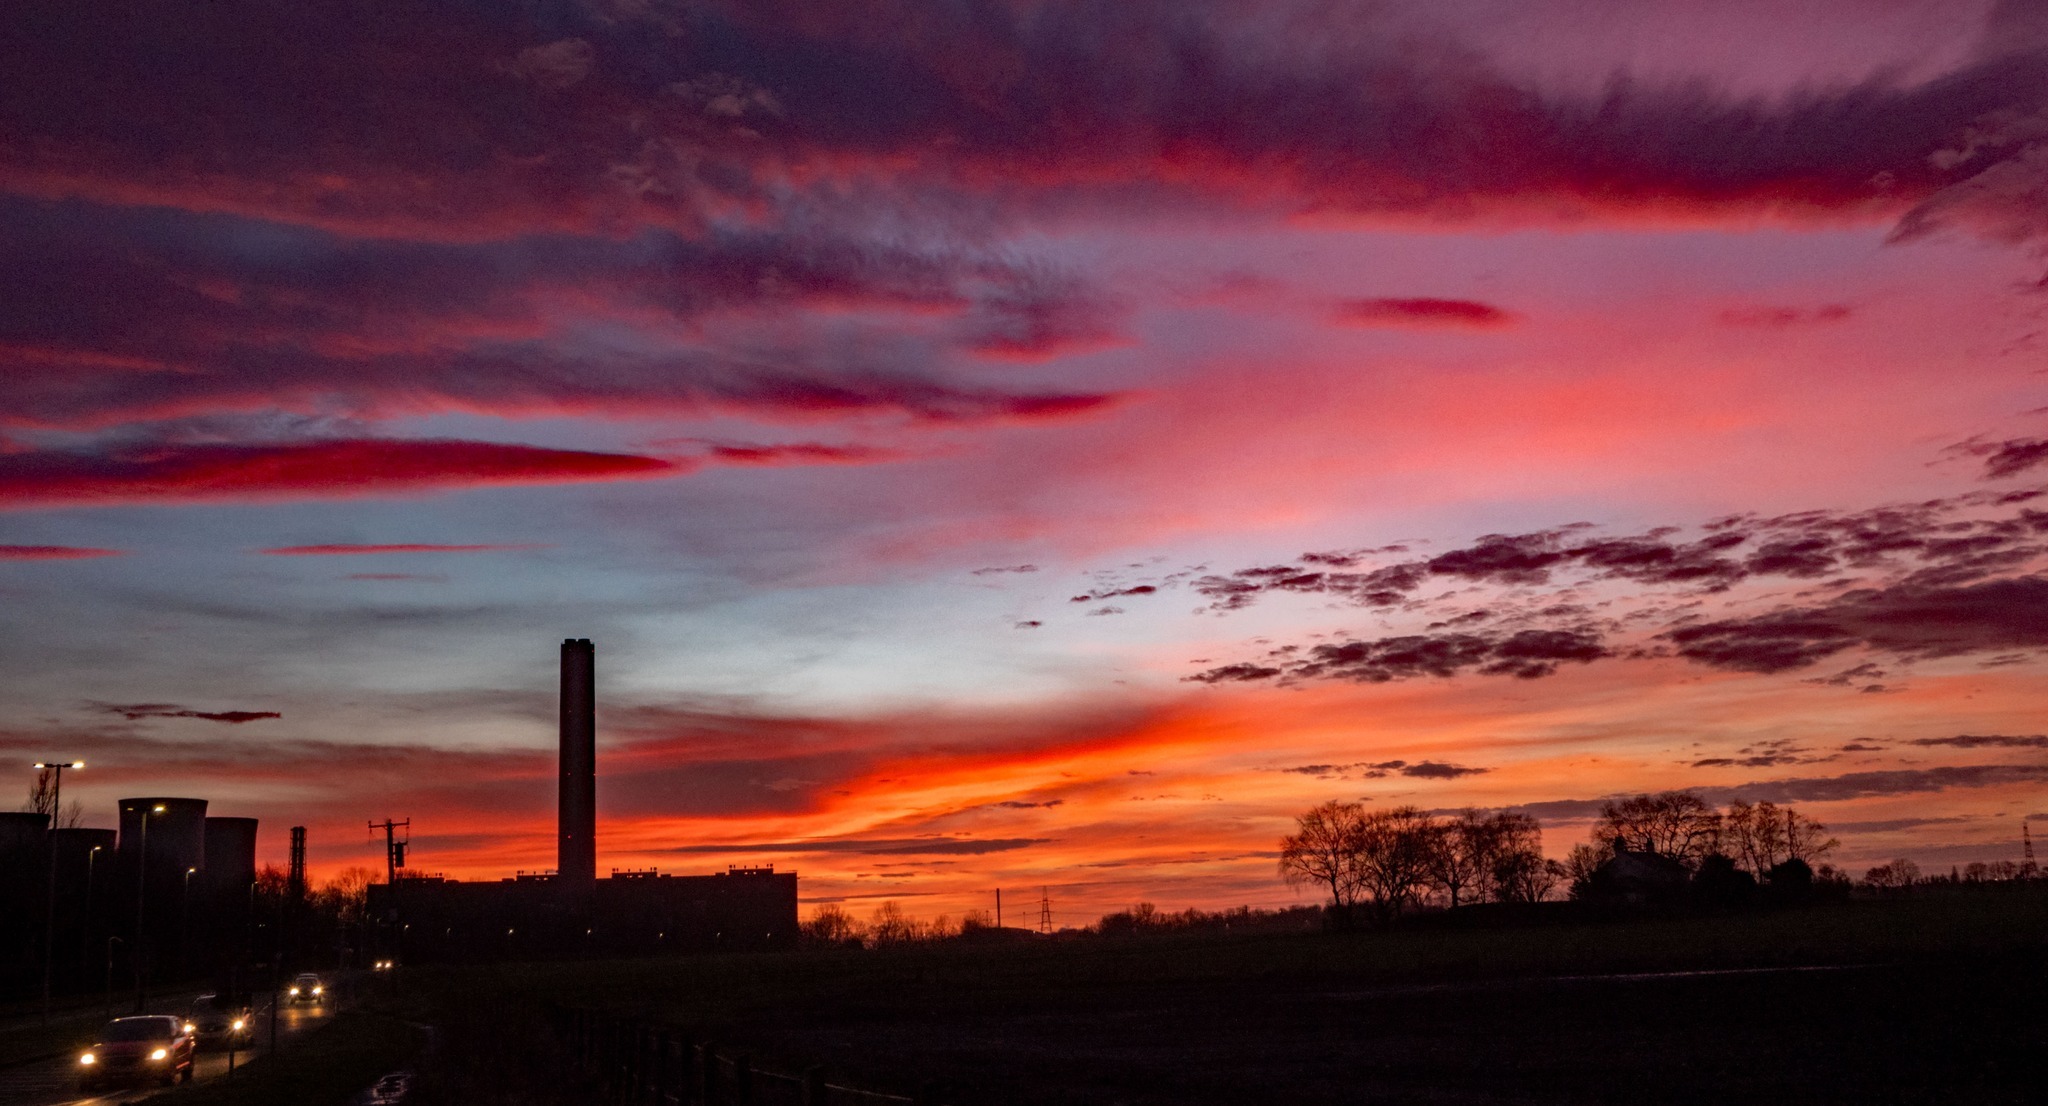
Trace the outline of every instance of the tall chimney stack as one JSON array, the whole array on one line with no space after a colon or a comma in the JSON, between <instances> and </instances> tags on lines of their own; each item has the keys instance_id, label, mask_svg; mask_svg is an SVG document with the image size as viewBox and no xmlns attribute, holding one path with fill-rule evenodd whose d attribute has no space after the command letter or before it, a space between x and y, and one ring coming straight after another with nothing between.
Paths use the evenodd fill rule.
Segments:
<instances>
[{"instance_id":1,"label":"tall chimney stack","mask_svg":"<svg viewBox=\"0 0 2048 1106\"><path fill-rule=\"evenodd\" d=\"M561 649L560 734L558 817L558 881L564 889L574 894L593 891L596 879L595 834L595 726L594 647L589 639L565 639Z\"/></svg>"}]
</instances>

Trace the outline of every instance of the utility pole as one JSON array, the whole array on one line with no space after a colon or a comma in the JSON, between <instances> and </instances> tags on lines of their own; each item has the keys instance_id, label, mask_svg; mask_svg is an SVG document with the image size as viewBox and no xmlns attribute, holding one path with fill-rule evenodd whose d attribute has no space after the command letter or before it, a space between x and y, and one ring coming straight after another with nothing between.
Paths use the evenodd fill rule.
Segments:
<instances>
[{"instance_id":1,"label":"utility pole","mask_svg":"<svg viewBox=\"0 0 2048 1106\"><path fill-rule=\"evenodd\" d=\"M372 834L380 828L384 831L387 866L387 885L395 885L398 871L406 866L406 851L409 845L409 818L396 823L387 817L382 823L372 821L367 824ZM397 836L397 831L402 829L407 831L403 840Z\"/></svg>"},{"instance_id":2,"label":"utility pole","mask_svg":"<svg viewBox=\"0 0 2048 1106\"><path fill-rule=\"evenodd\" d=\"M997 931L1000 931L1002 927L1002 901L1001 888L995 889L995 919Z\"/></svg>"},{"instance_id":3,"label":"utility pole","mask_svg":"<svg viewBox=\"0 0 2048 1106\"><path fill-rule=\"evenodd\" d=\"M2027 821L2023 818L2023 860L2020 873L2021 878L2031 879L2038 875L2039 870Z\"/></svg>"},{"instance_id":4,"label":"utility pole","mask_svg":"<svg viewBox=\"0 0 2048 1106\"><path fill-rule=\"evenodd\" d=\"M62 773L66 768L83 769L84 761L63 762L51 760L35 762L34 768L51 773L51 811L48 829L48 867L46 893L45 951L42 984L42 1005L41 1020L44 1025L48 1024L51 1011L52 968L54 957L54 911L56 890L57 846L56 832L62 817L61 794Z\"/></svg>"}]
</instances>

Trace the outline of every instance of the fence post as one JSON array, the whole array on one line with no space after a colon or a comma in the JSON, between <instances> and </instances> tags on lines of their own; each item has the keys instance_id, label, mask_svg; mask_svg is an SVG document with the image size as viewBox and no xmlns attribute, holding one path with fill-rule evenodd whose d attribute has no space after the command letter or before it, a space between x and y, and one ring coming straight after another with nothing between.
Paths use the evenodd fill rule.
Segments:
<instances>
[{"instance_id":1,"label":"fence post","mask_svg":"<svg viewBox=\"0 0 2048 1106\"><path fill-rule=\"evenodd\" d=\"M626 1099L629 1106L643 1106L646 1100L646 1088L648 1081L648 1046L649 1028L643 1024L635 1023L631 1043L632 1067L629 1089Z\"/></svg>"},{"instance_id":2,"label":"fence post","mask_svg":"<svg viewBox=\"0 0 2048 1106\"><path fill-rule=\"evenodd\" d=\"M612 1035L612 1057L610 1067L609 1096L614 1102L624 1100L626 1090L630 1085L630 1045L632 1025L624 1021L614 1021Z\"/></svg>"},{"instance_id":3,"label":"fence post","mask_svg":"<svg viewBox=\"0 0 2048 1106\"><path fill-rule=\"evenodd\" d=\"M811 1065L804 1073L802 1105L807 1106L827 1106L829 1091L827 1086L824 1068L819 1065Z\"/></svg>"},{"instance_id":4,"label":"fence post","mask_svg":"<svg viewBox=\"0 0 2048 1106\"><path fill-rule=\"evenodd\" d=\"M677 1106L691 1106L698 1089L695 1083L695 1044L687 1037L679 1037L676 1042L676 1062L675 1095Z\"/></svg>"},{"instance_id":5,"label":"fence post","mask_svg":"<svg viewBox=\"0 0 2048 1106\"><path fill-rule=\"evenodd\" d=\"M735 1079L734 1099L737 1106L752 1106L752 1070L750 1057L744 1054L734 1058Z\"/></svg>"},{"instance_id":6,"label":"fence post","mask_svg":"<svg viewBox=\"0 0 2048 1106\"><path fill-rule=\"evenodd\" d=\"M661 1106L661 1050L662 1034L659 1028L650 1026L647 1031L643 1049L644 1058L642 1089L636 1100L649 1106Z\"/></svg>"},{"instance_id":7,"label":"fence post","mask_svg":"<svg viewBox=\"0 0 2048 1106\"><path fill-rule=\"evenodd\" d=\"M718 1062L715 1046L712 1042L708 1041L699 1047L702 1106L718 1106L718 1085L719 1081Z\"/></svg>"}]
</instances>

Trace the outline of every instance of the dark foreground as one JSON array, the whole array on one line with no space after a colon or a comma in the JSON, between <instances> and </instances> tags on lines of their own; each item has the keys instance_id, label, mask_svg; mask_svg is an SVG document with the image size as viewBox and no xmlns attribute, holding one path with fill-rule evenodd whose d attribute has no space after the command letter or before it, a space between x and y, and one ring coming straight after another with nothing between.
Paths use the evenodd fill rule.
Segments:
<instances>
[{"instance_id":1,"label":"dark foreground","mask_svg":"<svg viewBox=\"0 0 2048 1106\"><path fill-rule=\"evenodd\" d=\"M1873 903L1767 915L1337 935L1165 936L647 961L405 970L400 1005L440 1026L438 1051L423 1065L418 1103L583 1103L603 1100L591 1073L572 1062L557 1012L574 1008L746 1053L760 1069L798 1072L822 1064L833 1083L909 1095L936 1079L954 1104L1146 1103L2037 1103L2048 1075L2048 887L2000 893ZM796 1101L794 1088L757 1080L757 1102Z\"/></svg>"}]
</instances>

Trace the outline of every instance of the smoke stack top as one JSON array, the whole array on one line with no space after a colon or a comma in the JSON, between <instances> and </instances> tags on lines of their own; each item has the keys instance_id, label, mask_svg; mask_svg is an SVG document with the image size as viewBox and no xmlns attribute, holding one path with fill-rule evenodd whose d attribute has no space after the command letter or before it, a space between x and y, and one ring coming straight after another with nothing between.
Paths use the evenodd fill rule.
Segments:
<instances>
[{"instance_id":1,"label":"smoke stack top","mask_svg":"<svg viewBox=\"0 0 2048 1106\"><path fill-rule=\"evenodd\" d=\"M596 878L595 837L595 724L594 647L589 639L567 639L561 646L560 733L558 816L558 881L565 891L594 891Z\"/></svg>"}]
</instances>

